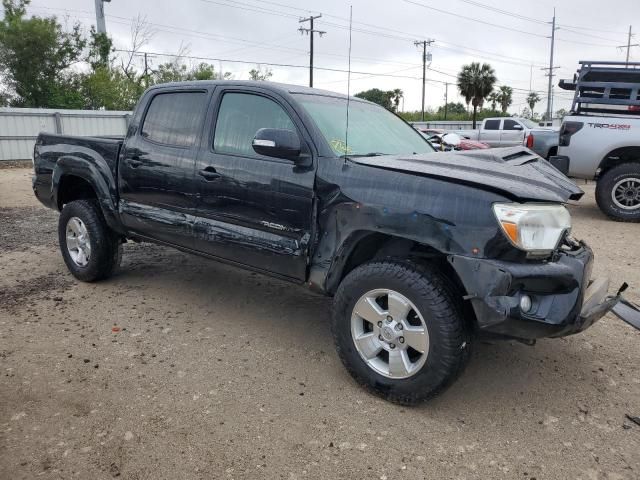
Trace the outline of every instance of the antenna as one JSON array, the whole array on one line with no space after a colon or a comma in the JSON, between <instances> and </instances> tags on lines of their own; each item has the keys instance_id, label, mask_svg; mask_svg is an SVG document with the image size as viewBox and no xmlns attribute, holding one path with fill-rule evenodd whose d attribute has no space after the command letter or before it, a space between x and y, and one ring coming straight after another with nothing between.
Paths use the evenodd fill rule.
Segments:
<instances>
[{"instance_id":1,"label":"antenna","mask_svg":"<svg viewBox=\"0 0 640 480\"><path fill-rule=\"evenodd\" d=\"M351 57L352 35L352 5L350 5L349 30L349 38L348 61L348 71L347 94L346 119L345 138L345 164L347 159L348 149L348 138L349 116L350 90L351 66Z\"/></svg>"}]
</instances>

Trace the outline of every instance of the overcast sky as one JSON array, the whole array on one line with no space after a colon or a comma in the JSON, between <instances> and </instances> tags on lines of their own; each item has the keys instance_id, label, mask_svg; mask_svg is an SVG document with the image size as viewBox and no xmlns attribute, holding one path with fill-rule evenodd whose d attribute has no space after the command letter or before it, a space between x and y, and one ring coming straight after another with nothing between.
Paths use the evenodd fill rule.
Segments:
<instances>
[{"instance_id":1,"label":"overcast sky","mask_svg":"<svg viewBox=\"0 0 640 480\"><path fill-rule=\"evenodd\" d=\"M549 65L551 22L555 5L557 25L555 56L556 78L571 78L580 59L625 60L626 50L615 46L626 45L629 22L635 21L638 34L631 43L640 43L640 1L636 0L610 0L605 3L594 0L450 0L446 2L430 0L354 0L348 3L337 0L185 0L176 1L140 0L113 0L105 5L107 29L117 48L130 49L130 20L138 15L145 17L155 32L145 51L173 55L186 45L189 55L261 63L308 65L309 38L298 33L299 17L322 13L314 27L327 33L315 42L315 65L320 68L347 69L349 4L353 6L352 63L351 94L374 87L385 89L401 88L405 95L405 110L419 110L421 93L421 53L412 41L430 39L436 40L430 48L433 58L427 74L427 106L436 108L444 103L445 82L455 83L455 75L463 64L473 61L489 62L494 68L500 85L509 85L515 88L514 102L509 112L521 111L531 82L542 98L535 110L542 112L546 106L547 78L541 68ZM77 20L88 28L95 23L94 0L33 0L29 12L33 14L67 16L69 22ZM347 73L316 69L313 86L347 93ZM274 81L299 84L308 84L308 68L271 66ZM246 79L253 65L227 62L209 61L234 74L234 78ZM555 86L554 109L570 106L570 94ZM460 101L455 85L449 85L449 101ZM640 46L631 49L631 58L640 61ZM157 64L170 58L157 56L150 61ZM375 76L376 73L399 76Z\"/></svg>"}]
</instances>

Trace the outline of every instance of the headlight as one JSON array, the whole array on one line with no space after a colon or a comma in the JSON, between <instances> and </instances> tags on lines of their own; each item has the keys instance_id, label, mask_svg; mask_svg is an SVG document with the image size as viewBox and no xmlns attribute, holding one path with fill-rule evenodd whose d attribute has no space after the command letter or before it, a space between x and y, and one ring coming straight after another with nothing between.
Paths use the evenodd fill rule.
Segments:
<instances>
[{"instance_id":1,"label":"headlight","mask_svg":"<svg viewBox=\"0 0 640 480\"><path fill-rule=\"evenodd\" d=\"M504 233L515 246L523 250L540 253L549 252L556 248L564 232L571 229L571 218L567 209L563 205L540 204L495 203L492 208Z\"/></svg>"}]
</instances>

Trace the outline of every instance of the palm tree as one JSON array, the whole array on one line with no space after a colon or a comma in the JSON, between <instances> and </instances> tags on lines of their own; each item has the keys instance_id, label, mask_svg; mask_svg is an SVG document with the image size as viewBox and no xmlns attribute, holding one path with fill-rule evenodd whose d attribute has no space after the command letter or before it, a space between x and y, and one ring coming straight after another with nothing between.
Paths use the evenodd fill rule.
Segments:
<instances>
[{"instance_id":1,"label":"palm tree","mask_svg":"<svg viewBox=\"0 0 640 480\"><path fill-rule=\"evenodd\" d=\"M534 116L534 108L536 103L540 101L540 96L535 92L530 92L527 98L527 102L530 108L532 119Z\"/></svg>"},{"instance_id":2,"label":"palm tree","mask_svg":"<svg viewBox=\"0 0 640 480\"><path fill-rule=\"evenodd\" d=\"M498 101L500 104L502 113L506 113L508 108L513 102L513 89L508 86L500 86L498 92Z\"/></svg>"},{"instance_id":3,"label":"palm tree","mask_svg":"<svg viewBox=\"0 0 640 480\"><path fill-rule=\"evenodd\" d=\"M399 107L400 101L403 97L403 91L400 89L394 89L392 92L392 97L391 97L393 104L393 109L396 113L397 112Z\"/></svg>"},{"instance_id":4,"label":"palm tree","mask_svg":"<svg viewBox=\"0 0 640 480\"><path fill-rule=\"evenodd\" d=\"M496 91L492 91L488 96L487 99L491 104L491 110L495 111L496 105L498 102L498 94Z\"/></svg>"},{"instance_id":5,"label":"palm tree","mask_svg":"<svg viewBox=\"0 0 640 480\"><path fill-rule=\"evenodd\" d=\"M460 94L464 97L467 104L471 103L473 106L473 128L476 129L476 120L477 108L482 106L486 97L492 92L496 80L495 72L489 64L484 63L481 65L477 62L472 62L471 64L463 66L457 78L458 87Z\"/></svg>"}]
</instances>

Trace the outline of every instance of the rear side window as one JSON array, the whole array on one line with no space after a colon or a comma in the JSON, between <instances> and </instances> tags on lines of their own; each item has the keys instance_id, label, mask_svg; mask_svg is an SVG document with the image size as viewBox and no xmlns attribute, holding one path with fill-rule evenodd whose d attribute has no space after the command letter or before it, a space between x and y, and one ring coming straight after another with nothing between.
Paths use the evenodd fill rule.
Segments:
<instances>
[{"instance_id":1,"label":"rear side window","mask_svg":"<svg viewBox=\"0 0 640 480\"><path fill-rule=\"evenodd\" d=\"M254 151L252 145L253 139L257 131L262 128L272 128L296 131L294 124L283 108L271 99L257 95L241 93L226 93L223 97L220 107L216 124L214 138L214 148L215 152L253 156L257 155Z\"/></svg>"},{"instance_id":2,"label":"rear side window","mask_svg":"<svg viewBox=\"0 0 640 480\"><path fill-rule=\"evenodd\" d=\"M206 103L206 92L174 92L159 94L154 96L149 107L142 127L141 134L146 139L162 144L183 147L189 147L194 145L202 125Z\"/></svg>"},{"instance_id":3,"label":"rear side window","mask_svg":"<svg viewBox=\"0 0 640 480\"><path fill-rule=\"evenodd\" d=\"M486 121L485 122L484 129L487 130L499 130L500 122L500 120L488 120Z\"/></svg>"}]
</instances>

